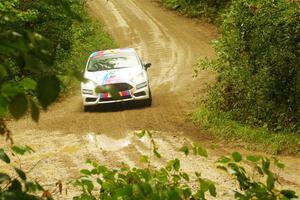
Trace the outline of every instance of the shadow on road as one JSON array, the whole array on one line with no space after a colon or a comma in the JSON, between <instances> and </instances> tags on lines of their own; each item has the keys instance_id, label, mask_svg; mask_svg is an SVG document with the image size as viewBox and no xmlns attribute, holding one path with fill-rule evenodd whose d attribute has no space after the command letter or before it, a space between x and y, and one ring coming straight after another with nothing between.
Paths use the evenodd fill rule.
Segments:
<instances>
[{"instance_id":1,"label":"shadow on road","mask_svg":"<svg viewBox=\"0 0 300 200\"><path fill-rule=\"evenodd\" d=\"M142 102L133 102L129 101L131 102L125 102L113 103L103 104L95 106L91 106L85 111L88 112L117 112L127 110L142 109L144 109L150 106L144 106L146 105Z\"/></svg>"}]
</instances>

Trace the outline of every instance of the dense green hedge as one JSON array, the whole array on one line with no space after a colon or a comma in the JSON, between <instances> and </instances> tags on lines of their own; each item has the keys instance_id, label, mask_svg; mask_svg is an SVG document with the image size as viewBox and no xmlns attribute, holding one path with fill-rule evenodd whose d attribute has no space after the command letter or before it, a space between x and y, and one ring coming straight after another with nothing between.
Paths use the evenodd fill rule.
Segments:
<instances>
[{"instance_id":1,"label":"dense green hedge","mask_svg":"<svg viewBox=\"0 0 300 200\"><path fill-rule=\"evenodd\" d=\"M162 3L168 7L175 10L179 10L179 11L192 17L205 17L209 19L214 22L219 22L221 14L226 10L230 4L232 0L161 0Z\"/></svg>"},{"instance_id":2,"label":"dense green hedge","mask_svg":"<svg viewBox=\"0 0 300 200\"><path fill-rule=\"evenodd\" d=\"M202 67L212 67L219 73L217 85L211 91L207 105L212 109L225 112L229 114L230 118L245 123L257 126L263 126L273 131L288 130L295 132L300 131L300 4L282 0L269 1L261 0L239 0L233 2L230 8L225 16L221 26L222 38L215 43L217 54L217 60L202 63Z\"/></svg>"}]
</instances>

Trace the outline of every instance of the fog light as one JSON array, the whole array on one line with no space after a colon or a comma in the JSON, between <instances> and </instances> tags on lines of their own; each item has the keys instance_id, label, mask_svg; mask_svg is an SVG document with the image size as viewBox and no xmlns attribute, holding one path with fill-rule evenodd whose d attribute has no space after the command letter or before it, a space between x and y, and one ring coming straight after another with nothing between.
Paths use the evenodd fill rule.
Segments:
<instances>
[{"instance_id":1,"label":"fog light","mask_svg":"<svg viewBox=\"0 0 300 200\"><path fill-rule=\"evenodd\" d=\"M86 98L86 102L94 102L98 99L96 98L88 98L90 97Z\"/></svg>"},{"instance_id":2,"label":"fog light","mask_svg":"<svg viewBox=\"0 0 300 200\"><path fill-rule=\"evenodd\" d=\"M142 92L134 93L134 96L139 97L141 96L145 96L146 94L143 90Z\"/></svg>"},{"instance_id":3,"label":"fog light","mask_svg":"<svg viewBox=\"0 0 300 200\"><path fill-rule=\"evenodd\" d=\"M137 85L136 86L137 89L139 89L143 88L147 86L147 82L142 82L144 83L141 83Z\"/></svg>"}]
</instances>

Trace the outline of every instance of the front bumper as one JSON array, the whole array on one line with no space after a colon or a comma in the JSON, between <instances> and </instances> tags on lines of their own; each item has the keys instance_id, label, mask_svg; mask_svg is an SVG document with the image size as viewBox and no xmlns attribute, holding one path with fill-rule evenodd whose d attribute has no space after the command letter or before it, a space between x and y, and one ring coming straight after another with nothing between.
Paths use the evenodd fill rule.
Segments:
<instances>
[{"instance_id":1,"label":"front bumper","mask_svg":"<svg viewBox=\"0 0 300 200\"><path fill-rule=\"evenodd\" d=\"M97 87L91 88L86 88L84 84L82 82L81 86L81 90L83 101L83 105L86 106L93 106L101 104L105 104L121 102L145 100L150 98L150 91L148 83L145 87L138 89L135 87L127 91L122 91L118 92L120 93L118 97L113 97L108 93L96 93L95 88Z\"/></svg>"}]
</instances>

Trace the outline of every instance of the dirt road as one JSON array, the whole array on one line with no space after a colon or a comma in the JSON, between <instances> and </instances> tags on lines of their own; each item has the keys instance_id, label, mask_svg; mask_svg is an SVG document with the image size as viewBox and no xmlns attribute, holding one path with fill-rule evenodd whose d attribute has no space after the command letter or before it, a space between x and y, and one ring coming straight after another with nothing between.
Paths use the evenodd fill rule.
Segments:
<instances>
[{"instance_id":1,"label":"dirt road","mask_svg":"<svg viewBox=\"0 0 300 200\"><path fill-rule=\"evenodd\" d=\"M182 158L182 168L188 172L201 171L204 177L214 180L219 186L219 199L232 198L233 190L237 187L228 176L215 169L215 162L221 152L230 152L231 148L224 150L210 151L211 156L207 159L190 157L185 158L177 152L178 147L190 141L201 140L207 142L206 136L197 129L192 123L188 122L186 114L193 109L194 96L202 94L207 85L213 82L214 76L211 72L205 71L201 72L197 79L193 79L193 65L198 58L211 57L215 54L210 42L218 36L217 30L214 26L188 19L166 10L153 1L143 0L89 0L88 6L91 16L104 22L107 30L121 47L134 47L144 60L152 63L149 73L153 97L153 106L149 108L140 108L129 106L105 107L101 112L86 113L82 112L81 99L79 91L62 101L52 106L47 113L42 113L40 122L36 124L29 119L24 119L16 123L12 121L9 125L14 134L15 142L19 144L26 144L37 150L35 154L27 155L27 162L23 164L23 168L28 169L37 162L37 166L28 173L31 177L36 178L50 187L59 180L65 181L79 176L79 170L85 166L84 162L86 158L90 158L110 166L117 166L123 160L131 166L143 166L139 159L142 154L149 154L149 150L147 140L139 140L132 135L135 130L147 129L153 132L163 156L163 160L152 159L153 165L160 166L167 160L177 157ZM293 158L282 158L288 162L288 171L283 173L291 182L284 181L290 188L300 190L300 167L300 161ZM58 199L69 199L72 194L77 193L71 189L67 195L57 195Z\"/></svg>"}]
</instances>

